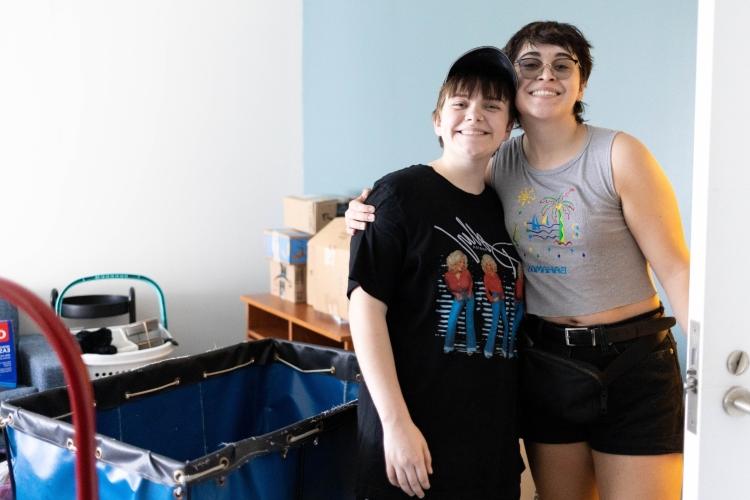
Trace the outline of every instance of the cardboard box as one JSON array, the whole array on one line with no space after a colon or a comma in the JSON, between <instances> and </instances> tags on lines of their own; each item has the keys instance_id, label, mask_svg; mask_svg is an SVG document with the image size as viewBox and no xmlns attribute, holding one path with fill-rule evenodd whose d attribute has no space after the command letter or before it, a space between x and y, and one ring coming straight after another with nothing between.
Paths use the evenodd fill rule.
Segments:
<instances>
[{"instance_id":1,"label":"cardboard box","mask_svg":"<svg viewBox=\"0 0 750 500\"><path fill-rule=\"evenodd\" d=\"M307 259L307 244L311 235L294 229L286 228L279 229L268 229L264 230L264 246L266 256L274 260L288 264L304 264Z\"/></svg>"},{"instance_id":2,"label":"cardboard box","mask_svg":"<svg viewBox=\"0 0 750 500\"><path fill-rule=\"evenodd\" d=\"M346 233L345 218L336 218L309 240L308 245L307 284L307 302L316 310L330 314L338 320L348 320L348 300L346 293L348 283L349 249L350 236Z\"/></svg>"},{"instance_id":3,"label":"cardboard box","mask_svg":"<svg viewBox=\"0 0 750 500\"><path fill-rule=\"evenodd\" d=\"M273 260L269 264L270 276L270 293L285 300L296 303L304 303L306 300L306 266L303 264L295 265Z\"/></svg>"},{"instance_id":4,"label":"cardboard box","mask_svg":"<svg viewBox=\"0 0 750 500\"><path fill-rule=\"evenodd\" d=\"M338 198L327 196L287 196L283 200L284 225L311 234L315 234L328 224L332 220L336 217L338 202Z\"/></svg>"}]
</instances>

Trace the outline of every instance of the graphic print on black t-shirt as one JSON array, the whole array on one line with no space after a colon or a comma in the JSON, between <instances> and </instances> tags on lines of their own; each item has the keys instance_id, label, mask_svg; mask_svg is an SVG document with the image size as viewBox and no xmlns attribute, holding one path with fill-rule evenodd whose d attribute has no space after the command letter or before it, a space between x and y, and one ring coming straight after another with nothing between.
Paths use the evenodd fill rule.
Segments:
<instances>
[{"instance_id":1,"label":"graphic print on black t-shirt","mask_svg":"<svg viewBox=\"0 0 750 500\"><path fill-rule=\"evenodd\" d=\"M461 219L455 218L459 231L453 231L437 225L433 226L455 245L455 249L442 259L441 270L437 284L436 309L439 318L436 335L444 338L443 349L444 354L456 352L472 355L480 351L487 359L496 354L502 357L516 357L516 334L524 311L523 296L523 275L519 262L509 254L509 242L490 243Z\"/></svg>"},{"instance_id":2,"label":"graphic print on black t-shirt","mask_svg":"<svg viewBox=\"0 0 750 500\"><path fill-rule=\"evenodd\" d=\"M417 165L392 173L377 182L368 199L378 213L374 221L351 239L349 294L359 287L387 307L386 323L399 385L412 420L428 444L434 472L430 477L431 487L426 497L435 500L517 498L520 471L516 414L518 360L499 355L515 351L511 342L513 323L522 316L521 293L523 286L518 256L504 225L502 204L491 188L475 195L461 190L428 166ZM365 381L359 393L358 422L357 496L389 500L406 498L404 492L390 483L386 473L382 425ZM448 322L455 298L446 284L447 260L452 253L451 261L466 259L466 274L453 268L455 282L472 291L476 354L467 355L466 302L457 314L453 353L443 353ZM490 342L492 326L495 325L495 343ZM483 357L487 347L490 360Z\"/></svg>"}]
</instances>

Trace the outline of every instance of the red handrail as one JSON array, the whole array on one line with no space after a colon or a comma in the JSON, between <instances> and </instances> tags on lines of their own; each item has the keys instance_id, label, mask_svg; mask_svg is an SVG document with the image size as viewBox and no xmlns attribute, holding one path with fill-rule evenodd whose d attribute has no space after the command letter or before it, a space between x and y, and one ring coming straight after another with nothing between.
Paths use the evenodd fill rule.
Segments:
<instances>
[{"instance_id":1,"label":"red handrail","mask_svg":"<svg viewBox=\"0 0 750 500\"><path fill-rule=\"evenodd\" d=\"M95 468L95 424L93 391L86 368L82 362L80 349L73 336L62 322L46 304L34 294L14 282L0 278L0 297L14 304L39 326L60 359L65 380L68 386L68 393L75 433L76 459L76 491L78 500L96 500L98 496L98 486Z\"/></svg>"}]
</instances>

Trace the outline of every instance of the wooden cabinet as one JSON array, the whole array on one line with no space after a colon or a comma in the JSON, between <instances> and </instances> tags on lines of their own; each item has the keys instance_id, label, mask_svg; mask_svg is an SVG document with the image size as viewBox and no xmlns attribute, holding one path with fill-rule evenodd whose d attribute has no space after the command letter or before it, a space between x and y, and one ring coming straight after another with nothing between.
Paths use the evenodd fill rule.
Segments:
<instances>
[{"instance_id":1,"label":"wooden cabinet","mask_svg":"<svg viewBox=\"0 0 750 500\"><path fill-rule=\"evenodd\" d=\"M341 324L335 321L332 316L316 311L310 306L306 304L297 304L283 300L278 297L268 294L241 295L241 299L246 309L246 334L249 339L261 339L271 337L287 340L304 342L352 350L351 336L348 324Z\"/></svg>"}]
</instances>

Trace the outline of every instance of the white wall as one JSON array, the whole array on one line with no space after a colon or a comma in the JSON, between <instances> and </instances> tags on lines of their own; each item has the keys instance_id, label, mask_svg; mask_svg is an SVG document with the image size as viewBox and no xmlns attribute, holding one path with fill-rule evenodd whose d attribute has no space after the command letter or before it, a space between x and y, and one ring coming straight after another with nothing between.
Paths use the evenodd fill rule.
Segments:
<instances>
[{"instance_id":1,"label":"white wall","mask_svg":"<svg viewBox=\"0 0 750 500\"><path fill-rule=\"evenodd\" d=\"M302 5L300 0L273 2L241 0L131 0L127 2L70 0L63 2L3 2L0 6L0 211L0 275L15 280L47 299L52 287L61 288L77 277L98 273L127 272L147 275L157 281L165 292L171 332L182 342L181 352L195 352L243 340L243 312L238 295L267 288L267 271L262 254L261 229L281 223L281 196L302 191L302 158L301 63ZM148 287L139 288L137 304L144 314L156 314L156 304ZM108 282L102 288L115 294L127 290L127 282ZM33 330L35 326L22 323L22 329Z\"/></svg>"}]
</instances>

